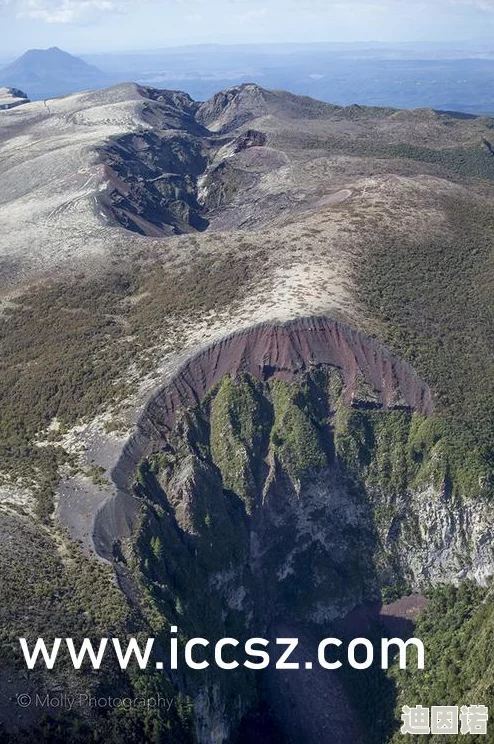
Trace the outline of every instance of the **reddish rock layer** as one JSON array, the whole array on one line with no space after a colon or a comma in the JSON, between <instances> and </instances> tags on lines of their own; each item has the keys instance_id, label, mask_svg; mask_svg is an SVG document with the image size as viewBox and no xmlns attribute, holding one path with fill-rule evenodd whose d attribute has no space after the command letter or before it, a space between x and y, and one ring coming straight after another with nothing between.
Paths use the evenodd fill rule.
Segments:
<instances>
[{"instance_id":1,"label":"reddish rock layer","mask_svg":"<svg viewBox=\"0 0 494 744\"><path fill-rule=\"evenodd\" d=\"M411 366L368 337L339 322L323 317L308 319L297 319L284 324L266 323L235 333L220 340L187 361L170 382L156 395L148 412L156 415L161 424L171 428L178 410L200 402L208 391L226 375L246 372L258 379L265 380L272 378L291 380L316 365L330 365L340 370L344 384L344 397L347 405L358 399L363 383L367 390L372 391L377 402L385 408L402 405L427 415L432 411L431 390L417 375Z\"/></svg>"}]
</instances>

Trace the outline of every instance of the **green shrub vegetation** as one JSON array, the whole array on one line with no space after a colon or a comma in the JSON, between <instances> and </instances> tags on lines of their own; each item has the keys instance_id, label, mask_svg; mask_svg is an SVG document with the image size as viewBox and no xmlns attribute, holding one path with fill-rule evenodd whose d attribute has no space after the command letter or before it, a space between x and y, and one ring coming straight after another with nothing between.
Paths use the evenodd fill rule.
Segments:
<instances>
[{"instance_id":1,"label":"green shrub vegetation","mask_svg":"<svg viewBox=\"0 0 494 744\"><path fill-rule=\"evenodd\" d=\"M439 492L446 489L450 495L461 497L473 496L488 490L490 483L489 472L485 460L481 458L473 436L467 429L463 430L447 417L435 416L428 417L406 410L354 409L339 405L335 419L335 440L336 450L342 461L348 467L369 486L378 488L390 496L405 493L410 489L432 484Z\"/></svg>"},{"instance_id":2,"label":"green shrub vegetation","mask_svg":"<svg viewBox=\"0 0 494 744\"><path fill-rule=\"evenodd\" d=\"M2 547L0 554L0 656L2 664L10 668L9 677L19 676L19 689L26 689L25 666L21 653L18 638L26 637L31 646L38 637L43 637L49 647L55 637L72 637L76 645L89 636L96 648L102 637L119 637L123 643L132 636L137 636L140 642L151 634L146 629L146 621L137 608L131 606L117 586L112 568L85 554L81 548L62 533L53 536L28 519L3 513L0 528ZM87 663L75 673L67 656L61 652L54 670L49 672L36 667L29 675L29 684L35 686L40 695L46 690L63 690L67 695L85 693L95 696L130 697L151 697L159 693L175 700L170 713L144 708L104 710L78 709L48 714L37 724L25 731L5 732L0 725L0 739L7 744L27 744L35 740L48 743L69 741L84 744L90 740L98 744L127 741L148 744L186 744L190 739L190 704L185 700L179 701L176 692L164 674L157 678L148 672L137 673L131 668L124 674L108 654L96 676Z\"/></svg>"},{"instance_id":3,"label":"green shrub vegetation","mask_svg":"<svg viewBox=\"0 0 494 744\"><path fill-rule=\"evenodd\" d=\"M278 457L288 473L294 478L299 478L304 471L326 467L328 463L316 424L307 411L297 405L298 384L293 385L276 379L271 385L271 392L274 414L274 422L271 433L271 442L274 455Z\"/></svg>"},{"instance_id":4,"label":"green shrub vegetation","mask_svg":"<svg viewBox=\"0 0 494 744\"><path fill-rule=\"evenodd\" d=\"M378 228L374 240L364 247L365 260L357 268L356 277L370 312L381 321L381 340L413 364L419 373L432 387L436 408L435 416L416 433L425 437L423 443L417 442L418 450L441 438L443 451L455 482L466 492L492 492L494 481L494 394L489 383L494 377L494 346L492 334L494 311L493 270L494 220L490 208L484 208L477 202L468 203L451 199L442 204L449 218L449 229L440 237L398 237Z\"/></svg>"},{"instance_id":5,"label":"green shrub vegetation","mask_svg":"<svg viewBox=\"0 0 494 744\"><path fill-rule=\"evenodd\" d=\"M214 463L219 467L222 473L224 487L236 492L246 504L247 512L251 514L259 479L258 465L262 449L265 445L266 433L269 423L269 414L267 405L263 404L261 388L250 376L243 375L235 382L230 375L225 377L211 403L210 426L211 455Z\"/></svg>"},{"instance_id":6,"label":"green shrub vegetation","mask_svg":"<svg viewBox=\"0 0 494 744\"><path fill-rule=\"evenodd\" d=\"M470 143L453 145L446 147L430 147L403 142L392 143L375 130L370 135L352 139L333 136L329 138L325 137L307 136L301 144L306 149L317 149L357 157L416 162L420 164L421 171L446 178L459 179L478 179L488 181L494 181L494 157L481 134Z\"/></svg>"},{"instance_id":7,"label":"green shrub vegetation","mask_svg":"<svg viewBox=\"0 0 494 744\"><path fill-rule=\"evenodd\" d=\"M406 670L399 670L395 665L391 671L391 679L395 681L397 692L396 720L400 720L402 705L413 707L419 704L426 707L445 705L487 705L491 711L494 705L494 604L492 592L471 582L465 582L457 586L442 586L429 590L429 604L419 618L413 635L423 641L426 652L425 670L419 670L411 666ZM440 736L408 736L409 741L439 741L444 738ZM469 735L449 736L450 741L474 742L479 738ZM392 741L403 741L403 735L397 731Z\"/></svg>"},{"instance_id":8,"label":"green shrub vegetation","mask_svg":"<svg viewBox=\"0 0 494 744\"><path fill-rule=\"evenodd\" d=\"M249 260L241 258L229 261L198 259L177 277L156 265L107 274L97 279L80 277L75 282L43 284L29 290L0 316L0 472L14 479L22 478L36 489L39 514L47 520L53 508L52 493L57 484L60 465L67 461L67 454L61 447L54 432L45 433L53 419L58 419L61 434L78 422L94 418L98 413L116 406L133 391L135 375L149 371L150 362L165 348L179 348L180 340L171 332L176 315L184 314L193 322L207 312L239 300L251 281L256 262L262 258L251 256ZM47 446L37 447L36 442L39 437L50 440Z\"/></svg>"}]
</instances>

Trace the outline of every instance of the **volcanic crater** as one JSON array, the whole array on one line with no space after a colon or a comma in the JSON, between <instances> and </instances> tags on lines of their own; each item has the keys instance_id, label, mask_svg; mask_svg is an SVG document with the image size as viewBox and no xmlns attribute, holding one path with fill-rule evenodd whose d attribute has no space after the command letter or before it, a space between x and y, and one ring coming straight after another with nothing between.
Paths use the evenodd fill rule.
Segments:
<instances>
[{"instance_id":1,"label":"volcanic crater","mask_svg":"<svg viewBox=\"0 0 494 744\"><path fill-rule=\"evenodd\" d=\"M291 381L317 366L329 366L339 371L343 384L343 399L346 406L387 409L405 408L427 415L432 414L433 406L431 390L410 365L371 338L339 321L326 317L297 318L285 323L267 322L233 333L214 343L188 359L177 371L150 399L112 472L112 479L119 493L109 498L94 518L93 544L101 556L112 559L114 542L131 532L138 504L131 492L139 462L164 446L180 412L200 404L210 390L228 375L235 377L244 372L261 381L276 379Z\"/></svg>"}]
</instances>

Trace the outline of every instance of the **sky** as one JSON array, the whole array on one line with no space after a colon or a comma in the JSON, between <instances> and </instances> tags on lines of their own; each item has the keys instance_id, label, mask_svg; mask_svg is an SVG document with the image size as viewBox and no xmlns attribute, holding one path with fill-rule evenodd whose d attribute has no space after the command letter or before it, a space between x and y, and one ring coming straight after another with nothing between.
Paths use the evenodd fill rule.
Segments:
<instances>
[{"instance_id":1,"label":"sky","mask_svg":"<svg viewBox=\"0 0 494 744\"><path fill-rule=\"evenodd\" d=\"M29 48L42 48L58 46L74 54L114 51L155 49L176 45L212 43L367 41L429 41L454 42L494 38L494 0L370 0L222 0L0 0L0 59L16 56Z\"/></svg>"}]
</instances>

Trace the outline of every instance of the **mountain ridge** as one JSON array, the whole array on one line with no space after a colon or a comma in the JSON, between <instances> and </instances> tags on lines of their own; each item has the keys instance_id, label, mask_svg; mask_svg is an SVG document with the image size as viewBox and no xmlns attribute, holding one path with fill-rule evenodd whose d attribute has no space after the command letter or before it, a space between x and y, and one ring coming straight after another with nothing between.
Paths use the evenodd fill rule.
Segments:
<instances>
[{"instance_id":1,"label":"mountain ridge","mask_svg":"<svg viewBox=\"0 0 494 744\"><path fill-rule=\"evenodd\" d=\"M62 262L75 234L86 224L94 225L84 249L99 252L107 239L99 216L110 217L105 226L111 230L119 221L138 234L169 235L204 229L252 228L263 219L273 226L290 214L306 214L334 200L349 200L376 187L367 178L382 178L407 192L407 198L419 198L419 182L434 192L457 190L471 176L492 180L494 168L486 143L492 139L491 120L480 117L463 120L442 113L402 112L391 109L338 107L276 91L267 92L250 84L234 88L205 103L195 103L188 95L123 83L103 91L77 94L45 103L37 102L18 108L19 116L2 116L0 126L9 143L1 164L6 172L5 203L12 189L19 212L11 209L1 216L11 227L8 247L0 249L0 258L7 249L5 275L13 275L17 250L23 257L23 274L28 270L30 257L22 246L33 244L29 234L21 243L21 233L30 230L32 204L24 215L22 184L29 184L27 155L43 165L36 176L40 189L39 204L33 206L38 221L53 220L67 236L58 244L58 231L38 232L36 241L49 240L49 245L36 251L36 264ZM329 193L319 169L326 167L329 147L337 165ZM30 147L14 151L16 128L29 131ZM344 176L351 157L361 174ZM263 193L263 182L271 172L273 194ZM252 95L262 106L248 113ZM56 192L59 179L66 178L69 187ZM207 130L200 122L204 116L217 131ZM242 204L243 197L255 200L255 216L251 201ZM239 114L244 121L235 128L234 120ZM49 168L54 168L61 177L53 179ZM50 147L65 156L48 155ZM296 175L296 157L302 163ZM303 186L295 186L295 175ZM310 167L316 177L309 178ZM395 195L387 197L391 205Z\"/></svg>"}]
</instances>

